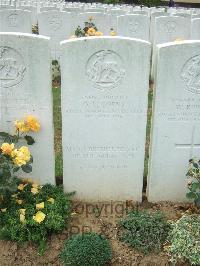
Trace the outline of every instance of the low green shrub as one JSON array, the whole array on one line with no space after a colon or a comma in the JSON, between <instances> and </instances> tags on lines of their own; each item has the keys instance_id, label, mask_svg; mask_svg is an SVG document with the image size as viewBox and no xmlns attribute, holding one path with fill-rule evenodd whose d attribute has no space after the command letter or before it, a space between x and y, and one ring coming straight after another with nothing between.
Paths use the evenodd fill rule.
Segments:
<instances>
[{"instance_id":1,"label":"low green shrub","mask_svg":"<svg viewBox=\"0 0 200 266\"><path fill-rule=\"evenodd\" d=\"M108 240L103 236L95 233L85 233L81 235L80 234L72 236L72 237L65 242L64 248L61 254L61 259L64 264L64 265L77 266L99 266L104 265L110 261L112 257L112 252L111 247Z\"/></svg>"},{"instance_id":2,"label":"low green shrub","mask_svg":"<svg viewBox=\"0 0 200 266\"><path fill-rule=\"evenodd\" d=\"M171 260L174 264L175 265L176 264L178 260L187 260L189 261L191 265L200 265L200 215L198 214L194 214L192 215L185 215L180 219L177 222L173 223L172 231L170 232L169 237L170 247L169 245L168 250L171 256Z\"/></svg>"},{"instance_id":3,"label":"low green shrub","mask_svg":"<svg viewBox=\"0 0 200 266\"><path fill-rule=\"evenodd\" d=\"M119 223L122 227L122 234L119 240L123 241L134 248L146 254L147 254L153 251L156 252L160 251L162 245L165 241L167 237L169 232L170 226L162 213L158 212L151 214L144 211L132 210L126 217L122 219Z\"/></svg>"},{"instance_id":4,"label":"low green shrub","mask_svg":"<svg viewBox=\"0 0 200 266\"><path fill-rule=\"evenodd\" d=\"M29 241L39 242L40 252L41 254L44 250L45 243L48 235L52 233L56 233L62 231L66 226L71 214L70 206L71 208L70 194L65 195L62 188L48 184L41 186L36 183L29 182L26 180L18 180L18 189L14 192L8 191L1 195L0 202L0 238L16 241L22 243Z\"/></svg>"},{"instance_id":5,"label":"low green shrub","mask_svg":"<svg viewBox=\"0 0 200 266\"><path fill-rule=\"evenodd\" d=\"M200 206L200 160L191 159L190 161L189 159L189 168L187 173L188 181L187 186L188 184L188 190L187 195L186 193L187 198L194 200L194 204L198 206Z\"/></svg>"}]
</instances>

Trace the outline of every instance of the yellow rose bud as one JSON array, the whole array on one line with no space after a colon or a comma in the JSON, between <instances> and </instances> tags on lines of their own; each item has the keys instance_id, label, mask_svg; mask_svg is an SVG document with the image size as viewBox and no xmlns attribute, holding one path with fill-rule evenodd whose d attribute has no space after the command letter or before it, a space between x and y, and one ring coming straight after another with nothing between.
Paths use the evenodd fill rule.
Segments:
<instances>
[{"instance_id":1,"label":"yellow rose bud","mask_svg":"<svg viewBox=\"0 0 200 266\"><path fill-rule=\"evenodd\" d=\"M24 200L16 199L16 204L17 202L20 206L23 202L23 201Z\"/></svg>"},{"instance_id":2,"label":"yellow rose bud","mask_svg":"<svg viewBox=\"0 0 200 266\"><path fill-rule=\"evenodd\" d=\"M43 209L44 207L44 202L40 202L42 203L36 204L36 209Z\"/></svg>"},{"instance_id":3,"label":"yellow rose bud","mask_svg":"<svg viewBox=\"0 0 200 266\"><path fill-rule=\"evenodd\" d=\"M18 190L19 190L23 191L24 189L27 185L28 184L22 184L18 185Z\"/></svg>"},{"instance_id":4,"label":"yellow rose bud","mask_svg":"<svg viewBox=\"0 0 200 266\"><path fill-rule=\"evenodd\" d=\"M39 211L38 211L34 217L33 215L33 221L34 219L37 223L41 223L43 220L44 222L44 220L46 216L43 212Z\"/></svg>"},{"instance_id":5,"label":"yellow rose bud","mask_svg":"<svg viewBox=\"0 0 200 266\"><path fill-rule=\"evenodd\" d=\"M19 209L19 213L23 215L25 215L26 209Z\"/></svg>"},{"instance_id":6,"label":"yellow rose bud","mask_svg":"<svg viewBox=\"0 0 200 266\"><path fill-rule=\"evenodd\" d=\"M54 198L49 198L47 201L53 204L54 204L55 201Z\"/></svg>"},{"instance_id":7,"label":"yellow rose bud","mask_svg":"<svg viewBox=\"0 0 200 266\"><path fill-rule=\"evenodd\" d=\"M7 210L7 208L5 208L0 210L2 211L0 212L5 213Z\"/></svg>"},{"instance_id":8,"label":"yellow rose bud","mask_svg":"<svg viewBox=\"0 0 200 266\"><path fill-rule=\"evenodd\" d=\"M13 143L11 144L7 143L3 143L1 146L2 153L6 155L11 155L12 152L14 148L14 144Z\"/></svg>"},{"instance_id":9,"label":"yellow rose bud","mask_svg":"<svg viewBox=\"0 0 200 266\"><path fill-rule=\"evenodd\" d=\"M20 215L20 220L23 224L25 221L25 215L21 214Z\"/></svg>"},{"instance_id":10,"label":"yellow rose bud","mask_svg":"<svg viewBox=\"0 0 200 266\"><path fill-rule=\"evenodd\" d=\"M39 190L36 188L31 188L31 193L35 195L39 193Z\"/></svg>"}]
</instances>

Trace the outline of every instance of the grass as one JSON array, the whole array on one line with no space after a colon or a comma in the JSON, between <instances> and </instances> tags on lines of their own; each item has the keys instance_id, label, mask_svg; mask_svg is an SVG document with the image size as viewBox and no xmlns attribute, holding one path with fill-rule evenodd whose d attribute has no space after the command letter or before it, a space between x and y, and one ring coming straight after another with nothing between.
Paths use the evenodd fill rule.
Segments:
<instances>
[{"instance_id":1,"label":"grass","mask_svg":"<svg viewBox=\"0 0 200 266\"><path fill-rule=\"evenodd\" d=\"M61 180L62 180L63 172L62 150L62 131L61 112L61 92L60 88L55 88L55 87L51 90L53 90L53 104L54 124L54 133L55 153L55 171L56 179L58 183L62 183Z\"/></svg>"},{"instance_id":2,"label":"grass","mask_svg":"<svg viewBox=\"0 0 200 266\"><path fill-rule=\"evenodd\" d=\"M53 88L53 94L54 118L55 138L55 152L56 160L55 165L56 177L57 183L62 183L63 168L62 153L62 133L61 112L61 91L59 87L55 87L57 88ZM146 185L148 170L149 150L150 138L151 122L152 108L153 90L151 89L149 90L148 101L148 109L147 124L146 143L145 152L144 173L144 187L146 187Z\"/></svg>"}]
</instances>

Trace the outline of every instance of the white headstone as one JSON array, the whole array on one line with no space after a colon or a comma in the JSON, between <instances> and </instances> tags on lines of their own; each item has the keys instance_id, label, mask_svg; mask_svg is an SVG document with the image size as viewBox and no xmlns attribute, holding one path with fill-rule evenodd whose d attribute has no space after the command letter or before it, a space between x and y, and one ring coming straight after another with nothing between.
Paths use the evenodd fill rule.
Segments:
<instances>
[{"instance_id":1,"label":"white headstone","mask_svg":"<svg viewBox=\"0 0 200 266\"><path fill-rule=\"evenodd\" d=\"M61 43L62 49L61 65L62 81L62 101L63 159L64 175L63 179L65 190L77 192L76 196L78 199L97 200L121 200L130 199L141 202L142 196L146 126L147 100L150 53L150 43L134 39L118 37L92 37L75 40L70 40Z\"/></svg>"},{"instance_id":2,"label":"white headstone","mask_svg":"<svg viewBox=\"0 0 200 266\"><path fill-rule=\"evenodd\" d=\"M117 34L120 36L135 38L136 38L144 40L149 41L149 26L150 20L148 16L138 15L134 15L130 14L130 15L119 16L118 19L117 30Z\"/></svg>"},{"instance_id":3,"label":"white headstone","mask_svg":"<svg viewBox=\"0 0 200 266\"><path fill-rule=\"evenodd\" d=\"M188 168L189 159L195 156L200 159L200 86L199 82L200 70L200 41L185 41L183 42L158 45L158 56L155 93L153 115L150 159L148 185L148 200L152 202L168 200L181 202L186 200L186 194L187 180L186 175Z\"/></svg>"},{"instance_id":4,"label":"white headstone","mask_svg":"<svg viewBox=\"0 0 200 266\"><path fill-rule=\"evenodd\" d=\"M36 141L36 142L33 146L29 146L33 156L34 161L32 174L28 174L34 179L38 180L43 184L48 182L53 184L55 183L54 158L54 147L53 124L52 104L51 83L51 77L49 39L44 37L29 34L7 33L0 33L0 131L4 131L13 133L13 129L14 121L22 119L27 115L33 115L37 117L41 124L41 131L33 135Z\"/></svg>"},{"instance_id":5,"label":"white headstone","mask_svg":"<svg viewBox=\"0 0 200 266\"><path fill-rule=\"evenodd\" d=\"M6 9L4 10L0 10L0 32L17 32L28 33L32 33L31 16L31 12L27 11L19 10Z\"/></svg>"},{"instance_id":6,"label":"white headstone","mask_svg":"<svg viewBox=\"0 0 200 266\"><path fill-rule=\"evenodd\" d=\"M171 16L167 17L156 17L155 19L154 32L153 46L152 55L152 60L151 77L153 81L155 77L156 61L156 45L159 44L176 41L177 40L188 40L190 39L191 27L191 23L187 18L183 17L180 17Z\"/></svg>"},{"instance_id":7,"label":"white headstone","mask_svg":"<svg viewBox=\"0 0 200 266\"><path fill-rule=\"evenodd\" d=\"M72 24L72 19L71 13L55 11L51 11L47 12L43 12L38 14L38 20L39 34L44 35L50 37L51 53L52 59L56 59L59 60L60 54L60 44L59 46L60 41L69 39L69 38L72 34L72 27L71 22Z\"/></svg>"}]
</instances>

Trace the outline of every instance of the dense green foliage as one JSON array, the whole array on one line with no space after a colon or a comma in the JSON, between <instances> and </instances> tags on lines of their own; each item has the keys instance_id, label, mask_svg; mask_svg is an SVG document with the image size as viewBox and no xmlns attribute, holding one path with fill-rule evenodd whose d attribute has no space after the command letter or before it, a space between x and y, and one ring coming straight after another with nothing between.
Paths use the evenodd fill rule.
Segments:
<instances>
[{"instance_id":1,"label":"dense green foliage","mask_svg":"<svg viewBox=\"0 0 200 266\"><path fill-rule=\"evenodd\" d=\"M196 161L198 160L191 159L189 162L189 169L187 173L188 181L188 187L189 193L188 191L186 195L189 199L193 199L195 204L196 205L200 205L200 160Z\"/></svg>"},{"instance_id":2,"label":"dense green foliage","mask_svg":"<svg viewBox=\"0 0 200 266\"><path fill-rule=\"evenodd\" d=\"M188 260L189 261L191 265L200 265L200 215L196 214L192 214L194 215L185 215L175 223L174 222L172 230L169 236L169 241L171 244L169 248L169 251L172 257L171 261L175 263L180 259Z\"/></svg>"},{"instance_id":3,"label":"dense green foliage","mask_svg":"<svg viewBox=\"0 0 200 266\"><path fill-rule=\"evenodd\" d=\"M142 211L135 210L131 212L119 222L122 227L122 235L120 239L136 249L146 254L153 251L157 252L160 251L162 245L167 238L170 227L162 213L158 212L152 214Z\"/></svg>"},{"instance_id":4,"label":"dense green foliage","mask_svg":"<svg viewBox=\"0 0 200 266\"><path fill-rule=\"evenodd\" d=\"M70 208L71 204L70 199L70 195L65 195L62 188L47 184L43 186L40 186L34 183L18 181L18 189L15 193L8 191L1 196L0 205L0 238L12 240L19 242L33 241L39 243L41 248L43 247L48 235L51 233L55 233L59 232L65 228L70 217Z\"/></svg>"},{"instance_id":5,"label":"dense green foliage","mask_svg":"<svg viewBox=\"0 0 200 266\"><path fill-rule=\"evenodd\" d=\"M99 266L104 265L111 260L112 256L112 252L111 247L107 239L103 236L99 235L95 233L87 233L80 235L80 234L72 236L70 239L65 242L65 245L63 250L61 254L61 260L63 261L64 265L77 266Z\"/></svg>"}]
</instances>

